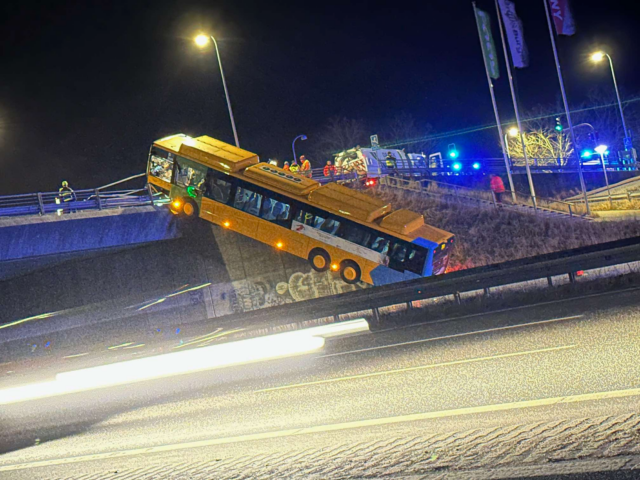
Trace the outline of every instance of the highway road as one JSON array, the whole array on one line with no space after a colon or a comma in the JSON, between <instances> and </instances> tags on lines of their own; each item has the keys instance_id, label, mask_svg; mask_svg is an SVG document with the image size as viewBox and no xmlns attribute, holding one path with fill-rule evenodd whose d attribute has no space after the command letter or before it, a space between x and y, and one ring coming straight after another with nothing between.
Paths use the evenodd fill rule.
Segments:
<instances>
[{"instance_id":1,"label":"highway road","mask_svg":"<svg viewBox=\"0 0 640 480\"><path fill-rule=\"evenodd\" d=\"M248 366L192 374L27 402L0 406L0 479L181 478L345 478L399 475L426 478L494 478L577 472L640 468L640 297L636 288L424 325L329 340L321 352ZM0 389L8 384L11 365L0 365ZM106 358L125 349L120 347L100 353Z\"/></svg>"}]
</instances>

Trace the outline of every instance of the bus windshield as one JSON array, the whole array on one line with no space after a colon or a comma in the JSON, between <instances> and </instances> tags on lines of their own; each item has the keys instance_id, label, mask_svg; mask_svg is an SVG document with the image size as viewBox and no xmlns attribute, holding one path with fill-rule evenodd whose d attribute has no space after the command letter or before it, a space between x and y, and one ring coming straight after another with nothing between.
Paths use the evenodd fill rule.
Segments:
<instances>
[{"instance_id":1,"label":"bus windshield","mask_svg":"<svg viewBox=\"0 0 640 480\"><path fill-rule=\"evenodd\" d=\"M150 155L149 162L149 174L167 183L171 182L173 166L173 160L172 155L165 151L155 148L153 148Z\"/></svg>"}]
</instances>

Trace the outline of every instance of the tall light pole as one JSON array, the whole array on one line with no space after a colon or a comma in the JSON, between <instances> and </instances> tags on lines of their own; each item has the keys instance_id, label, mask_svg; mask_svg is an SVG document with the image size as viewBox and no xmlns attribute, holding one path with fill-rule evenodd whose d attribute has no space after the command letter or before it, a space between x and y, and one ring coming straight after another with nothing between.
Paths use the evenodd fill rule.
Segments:
<instances>
[{"instance_id":1,"label":"tall light pole","mask_svg":"<svg viewBox=\"0 0 640 480\"><path fill-rule=\"evenodd\" d=\"M300 139L300 140L304 141L307 140L307 136L305 135L300 135L296 137L295 137L292 143L293 161L293 162L297 162L296 158L295 145L296 140Z\"/></svg>"},{"instance_id":2,"label":"tall light pole","mask_svg":"<svg viewBox=\"0 0 640 480\"><path fill-rule=\"evenodd\" d=\"M196 36L194 40L197 46L201 48L205 47L209 42L210 39L213 43L215 48L220 71L227 104L229 112L236 147L240 147L236 128L233 114L228 91L225 79L219 51L218 46L216 40L212 35L207 35L201 34Z\"/></svg>"},{"instance_id":3,"label":"tall light pole","mask_svg":"<svg viewBox=\"0 0 640 480\"><path fill-rule=\"evenodd\" d=\"M600 155L606 186L610 205L612 206L611 192L609 184L608 177L605 164L604 155L607 152L608 148L606 145L600 145L595 148L595 151Z\"/></svg>"},{"instance_id":4,"label":"tall light pole","mask_svg":"<svg viewBox=\"0 0 640 480\"><path fill-rule=\"evenodd\" d=\"M625 150L630 150L632 146L631 138L628 136L629 132L628 132L624 115L620 96L612 60L609 54L603 51L599 51L592 54L591 57L592 61L597 62L595 63L602 61L606 57L609 62L617 100L621 117L624 133L624 142Z\"/></svg>"}]
</instances>

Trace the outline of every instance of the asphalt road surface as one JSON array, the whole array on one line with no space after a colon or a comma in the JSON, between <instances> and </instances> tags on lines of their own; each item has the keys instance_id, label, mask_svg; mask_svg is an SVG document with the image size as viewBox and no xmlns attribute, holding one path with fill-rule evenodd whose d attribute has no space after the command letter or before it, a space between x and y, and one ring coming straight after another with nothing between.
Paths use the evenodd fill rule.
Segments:
<instances>
[{"instance_id":1,"label":"asphalt road surface","mask_svg":"<svg viewBox=\"0 0 640 480\"><path fill-rule=\"evenodd\" d=\"M186 375L10 405L0 406L0 479L258 478L493 478L619 470L619 478L632 478L640 469L640 291L626 290L413 327L359 335L328 341L322 352L249 366ZM59 368L61 362L110 361L137 355L146 348L127 345L70 358L51 358L49 368ZM0 365L0 389L15 383L26 363ZM192 347L209 340L193 339Z\"/></svg>"}]
</instances>

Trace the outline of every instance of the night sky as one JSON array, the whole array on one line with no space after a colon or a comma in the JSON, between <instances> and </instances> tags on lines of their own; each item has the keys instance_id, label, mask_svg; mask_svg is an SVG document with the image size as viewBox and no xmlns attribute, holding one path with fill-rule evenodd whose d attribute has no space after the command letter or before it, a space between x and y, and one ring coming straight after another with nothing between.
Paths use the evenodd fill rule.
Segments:
<instances>
[{"instance_id":1,"label":"night sky","mask_svg":"<svg viewBox=\"0 0 640 480\"><path fill-rule=\"evenodd\" d=\"M268 158L289 159L291 139L299 134L307 134L310 140L298 144L299 155L313 149L313 138L333 115L365 119L375 130L403 110L441 133L494 122L471 4L469 0L435 0L383 2L135 1L5 1L0 8L0 194L56 190L64 178L76 188L96 187L144 170L149 146L154 139L180 132L196 136L206 134L233 143L233 139L214 51L197 49L192 40L197 32L212 32L218 39L242 147ZM559 41L570 103L581 103L591 88L610 88L611 77L605 67L591 65L586 54L601 46L612 54L623 95L632 96L640 90L637 17L629 2L582 0L573 6L579 34ZM559 94L542 0L516 0L518 12L523 21L532 65L516 74L523 108L556 102ZM503 119L513 118L503 64L502 76L496 85ZM473 149L473 136L451 138L467 149ZM491 12L497 36L493 2L478 0L478 6ZM479 146L481 154L498 155L498 151ZM326 159L311 158L317 167Z\"/></svg>"}]
</instances>

